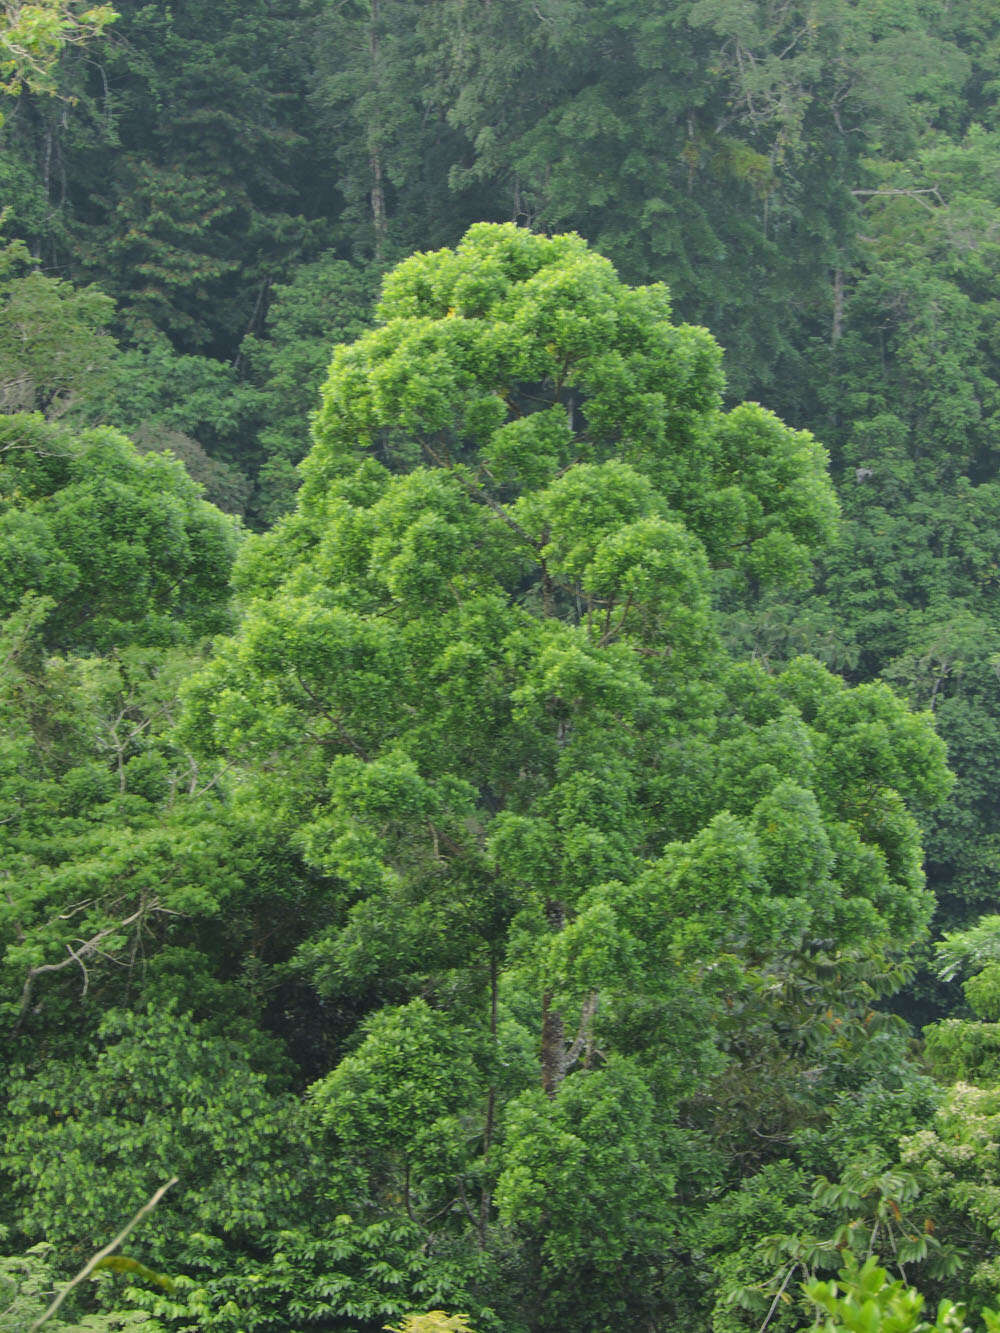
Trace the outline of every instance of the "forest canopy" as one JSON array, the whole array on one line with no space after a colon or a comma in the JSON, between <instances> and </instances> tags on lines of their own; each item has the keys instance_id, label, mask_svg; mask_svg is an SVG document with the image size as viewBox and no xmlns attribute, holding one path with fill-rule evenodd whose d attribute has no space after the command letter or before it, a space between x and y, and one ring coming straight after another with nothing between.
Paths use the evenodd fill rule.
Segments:
<instances>
[{"instance_id":1,"label":"forest canopy","mask_svg":"<svg viewBox=\"0 0 1000 1333\"><path fill-rule=\"evenodd\" d=\"M990 5L595 3L159 4L42 3L4 7L0 144L0 1059L0 1329L25 1330L167 1181L177 1180L45 1322L52 1329L534 1333L664 1330L906 1333L1000 1327L996 1152L1000 1034L996 725L998 716L996 89L999 20Z\"/></svg>"}]
</instances>

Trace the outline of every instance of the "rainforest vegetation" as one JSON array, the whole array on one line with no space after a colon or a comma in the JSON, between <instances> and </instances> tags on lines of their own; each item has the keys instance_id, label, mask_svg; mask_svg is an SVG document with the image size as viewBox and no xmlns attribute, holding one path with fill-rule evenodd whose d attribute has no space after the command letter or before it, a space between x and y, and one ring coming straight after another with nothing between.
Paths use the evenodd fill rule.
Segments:
<instances>
[{"instance_id":1,"label":"rainforest vegetation","mask_svg":"<svg viewBox=\"0 0 1000 1333\"><path fill-rule=\"evenodd\" d=\"M1000 78L1000 12L994 0L240 0L2 0L0 67L0 1330L407 1333L910 1333L1000 1329ZM84 1281L65 1287L164 1186L170 1186Z\"/></svg>"}]
</instances>

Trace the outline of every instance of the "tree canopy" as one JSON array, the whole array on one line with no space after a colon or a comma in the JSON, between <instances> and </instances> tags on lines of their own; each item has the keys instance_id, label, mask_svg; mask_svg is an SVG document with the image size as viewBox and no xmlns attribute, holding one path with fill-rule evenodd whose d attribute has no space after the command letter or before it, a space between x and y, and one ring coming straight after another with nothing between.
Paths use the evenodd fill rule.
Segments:
<instances>
[{"instance_id":1,"label":"tree canopy","mask_svg":"<svg viewBox=\"0 0 1000 1333\"><path fill-rule=\"evenodd\" d=\"M62 1291L53 1328L358 1333L452 1328L483 1333L784 1333L994 1328L997 1316L1000 839L997 248L1000 14L988 1L514 0L346 0L39 2L0 10L0 1085L0 1328L28 1329ZM64 1286L154 1196L113 1261Z\"/></svg>"},{"instance_id":2,"label":"tree canopy","mask_svg":"<svg viewBox=\"0 0 1000 1333\"><path fill-rule=\"evenodd\" d=\"M678 1236L669 1186L698 1158L697 1134L677 1117L700 1083L726 1076L723 1012L736 996L814 943L844 961L894 951L920 936L930 914L911 803L934 804L949 789L941 744L929 723L880 684L851 688L807 658L774 675L727 654L712 618L713 591L739 583L801 582L837 518L822 448L754 404L723 410L719 348L703 329L672 324L664 288L630 288L581 239L480 224L454 249L412 256L386 278L373 329L334 354L296 512L246 548L236 577L247 609L238 633L190 684L183 739L238 764L246 800L282 810L289 837L326 886L325 922L299 946L299 961L331 1005L379 997L363 1043L312 1088L312 1107L351 1172L330 1182L343 1198L367 1198L370 1221L393 1215L393 1198L425 1226L462 1227L462 1206L483 1247L493 1244L492 1205L539 1275L534 1295L551 1326L586 1327L623 1316L641 1272L653 1302L666 1299Z\"/></svg>"}]
</instances>

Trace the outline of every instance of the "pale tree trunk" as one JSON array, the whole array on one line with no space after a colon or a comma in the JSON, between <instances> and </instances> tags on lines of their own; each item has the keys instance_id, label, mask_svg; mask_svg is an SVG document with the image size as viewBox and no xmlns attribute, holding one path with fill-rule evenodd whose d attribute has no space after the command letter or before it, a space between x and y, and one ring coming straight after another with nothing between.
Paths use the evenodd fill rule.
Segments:
<instances>
[{"instance_id":1,"label":"pale tree trunk","mask_svg":"<svg viewBox=\"0 0 1000 1333\"><path fill-rule=\"evenodd\" d=\"M563 1065L565 1050L565 1033L562 1013L552 1008L553 994L547 989L542 998L542 1021L540 1058L542 1088L549 1097L554 1097L565 1072ZM559 933L565 925L565 910L562 903L550 900L546 904L546 915L552 933Z\"/></svg>"},{"instance_id":2,"label":"pale tree trunk","mask_svg":"<svg viewBox=\"0 0 1000 1333\"><path fill-rule=\"evenodd\" d=\"M831 333L831 345L836 347L842 336L844 309L844 282L843 269L838 266L834 273L833 288L833 315Z\"/></svg>"},{"instance_id":3,"label":"pale tree trunk","mask_svg":"<svg viewBox=\"0 0 1000 1333\"><path fill-rule=\"evenodd\" d=\"M372 184L370 195L373 223L376 260L381 261L383 257L387 232L387 224L380 140L380 126L377 111L370 129L370 164ZM379 0L371 0L370 13L369 46L373 86L377 106L381 91L380 87L378 22L380 17Z\"/></svg>"},{"instance_id":4,"label":"pale tree trunk","mask_svg":"<svg viewBox=\"0 0 1000 1333\"><path fill-rule=\"evenodd\" d=\"M564 1076L565 1037L563 1016L560 1012L552 1008L552 993L547 990L543 996L542 1010L541 1061L541 1078L543 1090L550 1097L554 1097Z\"/></svg>"},{"instance_id":5,"label":"pale tree trunk","mask_svg":"<svg viewBox=\"0 0 1000 1333\"><path fill-rule=\"evenodd\" d=\"M371 202L375 240L375 255L377 260L382 261L387 231L387 225L381 160L377 148L372 153L370 160L372 176Z\"/></svg>"},{"instance_id":6,"label":"pale tree trunk","mask_svg":"<svg viewBox=\"0 0 1000 1333\"><path fill-rule=\"evenodd\" d=\"M577 1033L571 1044L567 1045L564 1018L561 1011L553 1007L554 993L548 988L542 996L542 1019L540 1053L540 1069L542 1086L547 1096L554 1098L565 1076L583 1054L585 1067L589 1065L592 1048L591 1034L593 1021L598 1009L599 993L594 989L583 1002ZM561 931L565 923L565 907L560 903L551 901L546 904L546 914L550 926L554 933Z\"/></svg>"}]
</instances>

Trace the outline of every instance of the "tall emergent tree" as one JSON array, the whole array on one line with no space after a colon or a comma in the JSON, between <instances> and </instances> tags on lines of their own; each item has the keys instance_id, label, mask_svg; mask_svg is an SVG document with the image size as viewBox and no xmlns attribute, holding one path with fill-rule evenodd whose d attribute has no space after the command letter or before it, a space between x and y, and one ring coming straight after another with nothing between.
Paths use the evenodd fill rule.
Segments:
<instances>
[{"instance_id":1,"label":"tall emergent tree","mask_svg":"<svg viewBox=\"0 0 1000 1333\"><path fill-rule=\"evenodd\" d=\"M335 1066L313 1085L311 1111L329 1157L328 1192L356 1219L414 1224L425 1255L500 1250L522 1301L505 1328L667 1327L681 1293L679 1192L726 1169L711 1146L714 1088L741 1054L737 1014L765 1028L767 1011L750 1000L822 951L845 992L852 966L902 950L922 932L929 909L911 800L930 805L948 789L941 745L930 726L880 684L851 689L810 659L777 674L727 656L713 627L713 590L742 580L802 582L837 518L822 447L754 404L723 412L719 348L704 329L672 325L664 287L628 288L582 240L480 223L452 250L413 255L385 279L376 328L334 354L297 511L251 545L241 564L245 621L190 690L187 739L226 753L244 772L239 792L324 882L326 924L298 950L333 1022L354 1028ZM807 1074L778 1035L786 1093L796 1079L822 1107L845 1062L813 1057ZM757 1124L782 1115L759 1078Z\"/></svg>"}]
</instances>

